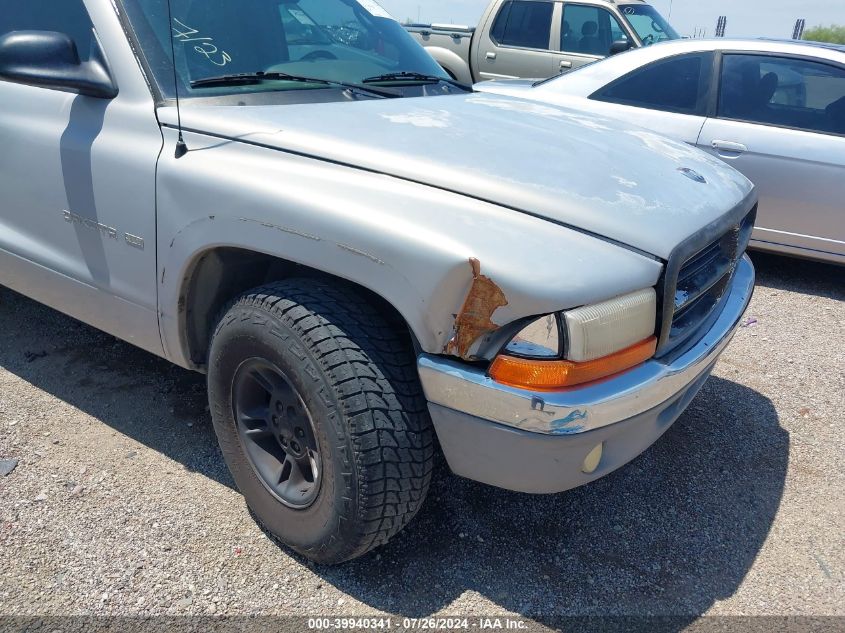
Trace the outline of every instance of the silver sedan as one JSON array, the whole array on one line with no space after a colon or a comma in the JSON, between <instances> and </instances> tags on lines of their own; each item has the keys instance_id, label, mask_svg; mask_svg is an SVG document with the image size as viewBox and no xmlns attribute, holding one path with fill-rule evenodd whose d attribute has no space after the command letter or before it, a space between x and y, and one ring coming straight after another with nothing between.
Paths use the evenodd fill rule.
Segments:
<instances>
[{"instance_id":1,"label":"silver sedan","mask_svg":"<svg viewBox=\"0 0 845 633\"><path fill-rule=\"evenodd\" d=\"M752 246L759 249L845 264L845 47L797 42L719 39L673 41L627 52L541 83L522 81L496 81L477 84L477 90L511 95L545 103L583 109L632 122L705 149L740 170L759 187L760 205Z\"/></svg>"}]
</instances>

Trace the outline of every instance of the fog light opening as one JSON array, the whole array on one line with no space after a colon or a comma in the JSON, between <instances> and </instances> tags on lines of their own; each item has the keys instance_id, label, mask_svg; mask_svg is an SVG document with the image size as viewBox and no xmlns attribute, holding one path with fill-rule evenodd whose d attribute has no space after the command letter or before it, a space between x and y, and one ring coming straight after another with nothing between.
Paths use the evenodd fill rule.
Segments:
<instances>
[{"instance_id":1,"label":"fog light opening","mask_svg":"<svg viewBox=\"0 0 845 633\"><path fill-rule=\"evenodd\" d=\"M589 475L594 473L598 468L602 459L603 453L603 442L594 447L586 457L582 466L582 472Z\"/></svg>"}]
</instances>

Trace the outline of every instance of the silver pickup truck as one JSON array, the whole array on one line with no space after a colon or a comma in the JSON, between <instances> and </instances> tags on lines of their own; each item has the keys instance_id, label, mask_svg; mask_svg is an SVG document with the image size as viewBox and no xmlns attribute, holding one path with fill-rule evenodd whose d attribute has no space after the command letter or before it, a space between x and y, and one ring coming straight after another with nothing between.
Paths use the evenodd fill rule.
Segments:
<instances>
[{"instance_id":1,"label":"silver pickup truck","mask_svg":"<svg viewBox=\"0 0 845 633\"><path fill-rule=\"evenodd\" d=\"M634 47L647 46L659 41L680 38L675 31L656 9L644 0L491 0L477 27L435 24L410 24L405 27L455 80L470 84L491 79L547 78Z\"/></svg>"},{"instance_id":2,"label":"silver pickup truck","mask_svg":"<svg viewBox=\"0 0 845 633\"><path fill-rule=\"evenodd\" d=\"M754 271L744 254L754 218L757 195L745 177L705 154L647 131L584 114L468 90L453 83L399 25L370 0L254 0L246 10L241 0L64 0L58 3L15 3L0 15L0 283L186 368L207 373L211 415L224 457L255 518L280 541L316 561L333 564L361 555L395 535L420 510L439 449L455 473L497 486L532 493L553 493L584 484L623 466L659 438L693 399L734 332L753 291Z\"/></svg>"}]
</instances>

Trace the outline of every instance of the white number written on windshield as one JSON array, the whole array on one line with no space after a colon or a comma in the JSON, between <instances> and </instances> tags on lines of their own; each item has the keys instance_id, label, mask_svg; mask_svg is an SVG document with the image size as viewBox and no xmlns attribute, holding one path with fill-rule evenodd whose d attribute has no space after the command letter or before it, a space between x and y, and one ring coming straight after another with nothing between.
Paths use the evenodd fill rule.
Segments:
<instances>
[{"instance_id":1,"label":"white number written on windshield","mask_svg":"<svg viewBox=\"0 0 845 633\"><path fill-rule=\"evenodd\" d=\"M211 63L217 66L225 66L232 61L232 57L226 52L221 50L215 45L212 37L198 37L199 31L174 18L173 22L175 26L173 27L174 39L182 43L197 43L194 47L194 51L203 56Z\"/></svg>"}]
</instances>

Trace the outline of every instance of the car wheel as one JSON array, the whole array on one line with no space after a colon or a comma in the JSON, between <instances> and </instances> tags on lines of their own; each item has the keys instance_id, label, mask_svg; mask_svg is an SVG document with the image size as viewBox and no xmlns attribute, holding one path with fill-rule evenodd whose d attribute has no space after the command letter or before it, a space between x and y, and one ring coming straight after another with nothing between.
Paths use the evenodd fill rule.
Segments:
<instances>
[{"instance_id":1,"label":"car wheel","mask_svg":"<svg viewBox=\"0 0 845 633\"><path fill-rule=\"evenodd\" d=\"M422 505L430 483L434 450L433 430L419 383L411 341L395 326L387 322L376 309L354 291L311 279L281 281L247 292L228 307L217 326L209 352L208 371L209 397L214 426L225 460L255 519L282 543L318 563L334 564L355 558L388 541L410 521Z\"/></svg>"}]
</instances>

